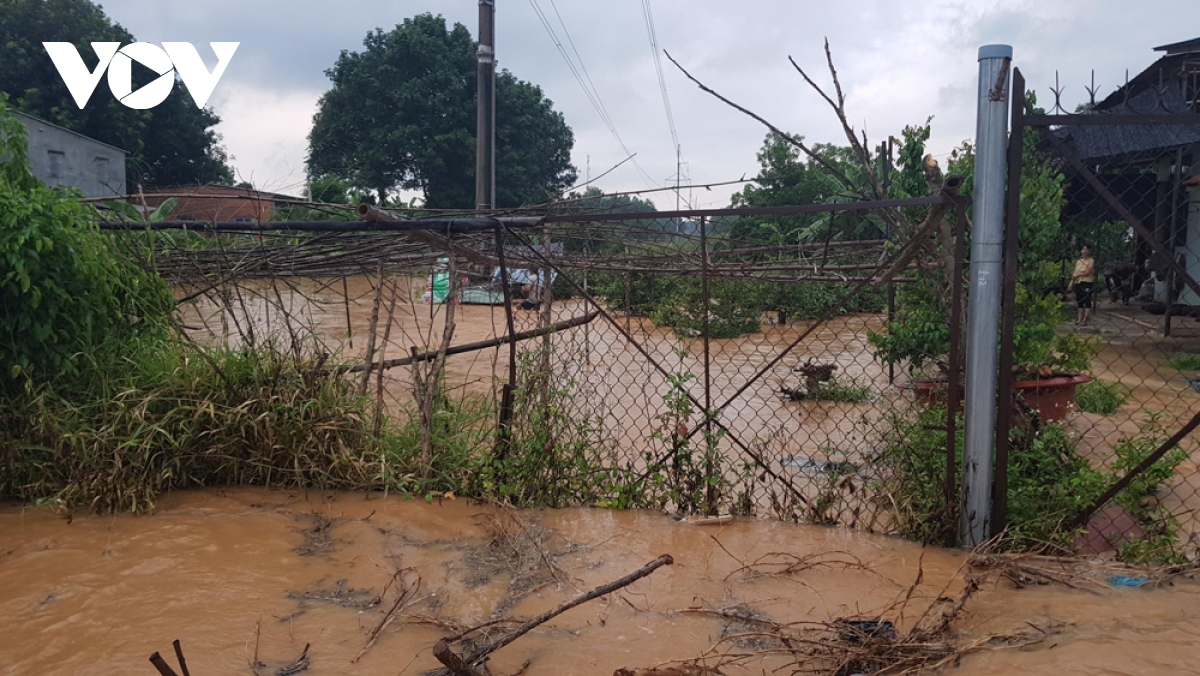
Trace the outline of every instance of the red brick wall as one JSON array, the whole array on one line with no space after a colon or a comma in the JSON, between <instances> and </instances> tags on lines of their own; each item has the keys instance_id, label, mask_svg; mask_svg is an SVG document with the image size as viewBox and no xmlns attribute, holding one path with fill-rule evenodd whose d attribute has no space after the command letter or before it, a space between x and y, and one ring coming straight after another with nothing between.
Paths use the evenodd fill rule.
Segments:
<instances>
[{"instance_id":1,"label":"red brick wall","mask_svg":"<svg viewBox=\"0 0 1200 676\"><path fill-rule=\"evenodd\" d=\"M200 222L234 222L241 218L248 218L255 222L270 220L274 204L268 195L251 190L222 186L205 185L203 186L186 186L162 191L162 196L147 192L146 201L149 206L155 207L161 204L172 195L185 193L194 194L213 195L213 198L199 197L189 197L179 198L179 203L167 216L167 220L194 220Z\"/></svg>"}]
</instances>

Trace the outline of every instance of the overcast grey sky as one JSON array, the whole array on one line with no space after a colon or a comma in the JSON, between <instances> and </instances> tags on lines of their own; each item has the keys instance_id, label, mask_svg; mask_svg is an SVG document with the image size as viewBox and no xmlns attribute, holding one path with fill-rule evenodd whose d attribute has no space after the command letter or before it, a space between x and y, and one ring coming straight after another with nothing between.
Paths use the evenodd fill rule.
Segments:
<instances>
[{"instance_id":1,"label":"overcast grey sky","mask_svg":"<svg viewBox=\"0 0 1200 676\"><path fill-rule=\"evenodd\" d=\"M875 142L934 116L930 150L939 157L973 134L978 46L998 42L1014 46L1015 61L1044 102L1058 72L1069 107L1085 99L1092 70L1103 94L1156 59L1151 47L1200 36L1200 4L1194 0L1029 0L970 2L963 0L810 2L795 0L650 0L659 45L702 81L781 127L815 142L844 142L836 119L787 62L789 56L825 84L823 37L830 40L853 124ZM209 102L224 120L218 129L241 177L264 189L298 194L303 190L306 141L317 99L329 85L324 73L342 50L358 51L367 32L377 27L387 30L407 17L428 11L477 31L477 0L327 0L110 0L102 4L109 16L144 42L186 41L195 43L211 67L215 60L205 42L236 41L242 43ZM625 155L569 69L534 9L539 6L573 60L577 52L616 130L647 177L629 162L597 183L606 190L635 190L668 183L676 172L675 157L640 0L497 0L497 57L500 66L541 87L575 132L574 161L583 177L589 165L593 176L619 162ZM753 176L758 168L755 156L766 131L758 123L701 92L664 58L663 69L687 175L695 184ZM725 206L734 187L683 193L696 206ZM659 207L674 207L674 193L656 196Z\"/></svg>"}]
</instances>

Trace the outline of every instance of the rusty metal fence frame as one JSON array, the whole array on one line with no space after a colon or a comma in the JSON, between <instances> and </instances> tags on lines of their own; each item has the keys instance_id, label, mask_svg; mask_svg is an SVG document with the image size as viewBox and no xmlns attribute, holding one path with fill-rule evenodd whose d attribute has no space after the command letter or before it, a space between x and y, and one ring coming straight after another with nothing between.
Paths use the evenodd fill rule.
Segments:
<instances>
[{"instance_id":1,"label":"rusty metal fence frame","mask_svg":"<svg viewBox=\"0 0 1200 676\"><path fill-rule=\"evenodd\" d=\"M1061 104L1062 87L1051 88L1054 99L1051 113L1045 114L1027 114L1025 107L1027 90L1025 80L1019 68L1014 68L1006 203L1005 242L999 392L1010 392L1013 381L1013 347L1023 151L1027 142L1025 130L1036 130L1039 143L1049 155L1057 159L1069 174L1083 180L1131 229L1135 245L1143 245L1159 256L1183 284L1200 296L1200 283L1178 262L1177 258L1133 212L1122 196L1108 186L1051 128L1067 126L1146 127L1182 127L1200 130L1200 98L1193 94L1190 103L1186 99L1188 91L1197 91L1195 82L1181 84L1185 96L1184 107L1166 105L1164 95L1167 90L1162 82L1152 89L1151 104L1146 110L1135 110L1131 102L1129 82L1117 92L1125 97L1116 107L1116 112L1066 113ZM1169 451L1176 447L1200 425L1200 413L1196 413L1145 459L1113 482L1101 496L1064 521L1064 528L1071 530L1085 527L1094 516L1134 480L1146 472ZM1010 437L1014 398L1000 395L997 407L996 468L993 487L993 535L1001 535L1007 526ZM1171 336L1171 311L1168 307L1164 321L1164 337ZM1096 87L1085 87L1090 97L1089 108L1096 109Z\"/></svg>"}]
</instances>

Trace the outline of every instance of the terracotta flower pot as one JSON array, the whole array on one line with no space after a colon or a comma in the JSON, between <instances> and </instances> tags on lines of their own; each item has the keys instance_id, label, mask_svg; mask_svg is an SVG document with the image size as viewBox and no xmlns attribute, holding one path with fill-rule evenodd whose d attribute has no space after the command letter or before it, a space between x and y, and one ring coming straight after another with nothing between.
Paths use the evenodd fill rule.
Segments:
<instances>
[{"instance_id":1,"label":"terracotta flower pot","mask_svg":"<svg viewBox=\"0 0 1200 676\"><path fill-rule=\"evenodd\" d=\"M1069 411L1074 399L1077 385L1092 381L1093 377L1086 375L1060 375L1052 377L1034 380L1012 382L1012 390L1021 394L1024 402L1038 414L1040 420L1047 422L1062 420ZM902 386L913 390L917 402L926 405L945 402L947 395L947 384L943 381L917 380ZM961 406L963 393L960 389L959 396Z\"/></svg>"},{"instance_id":2,"label":"terracotta flower pot","mask_svg":"<svg viewBox=\"0 0 1200 676\"><path fill-rule=\"evenodd\" d=\"M1062 420L1069 411L1073 403L1077 386L1094 380L1090 375L1060 375L1044 379L1012 382L1013 391L1022 394L1024 401L1038 416L1041 421L1046 422Z\"/></svg>"}]
</instances>

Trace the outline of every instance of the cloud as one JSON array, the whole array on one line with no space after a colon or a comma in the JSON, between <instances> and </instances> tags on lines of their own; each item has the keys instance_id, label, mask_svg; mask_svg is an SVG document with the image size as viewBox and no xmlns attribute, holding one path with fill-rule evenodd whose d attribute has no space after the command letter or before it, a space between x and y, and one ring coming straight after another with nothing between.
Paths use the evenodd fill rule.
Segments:
<instances>
[{"instance_id":1,"label":"cloud","mask_svg":"<svg viewBox=\"0 0 1200 676\"><path fill-rule=\"evenodd\" d=\"M221 95L212 103L224 120L218 127L224 144L234 156L232 163L237 173L237 179L251 182L256 188L291 194L301 194L305 186L306 139L321 91L313 90L291 90L277 91L236 80L230 82L222 81L218 90Z\"/></svg>"}]
</instances>

